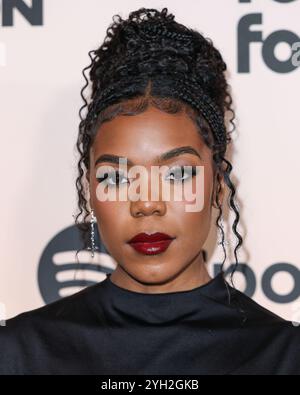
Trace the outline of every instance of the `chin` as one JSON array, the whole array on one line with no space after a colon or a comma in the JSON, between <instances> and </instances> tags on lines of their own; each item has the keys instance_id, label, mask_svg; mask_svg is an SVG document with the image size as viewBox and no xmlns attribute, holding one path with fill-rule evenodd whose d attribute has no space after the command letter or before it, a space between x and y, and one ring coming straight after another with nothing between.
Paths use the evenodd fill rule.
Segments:
<instances>
[{"instance_id":1,"label":"chin","mask_svg":"<svg viewBox=\"0 0 300 395\"><path fill-rule=\"evenodd\" d=\"M167 264L156 265L156 267L150 267L146 265L138 271L128 271L129 274L137 281L146 285L158 285L163 284L169 281L176 276L177 272L175 271L173 266L171 271L169 267L161 267Z\"/></svg>"}]
</instances>

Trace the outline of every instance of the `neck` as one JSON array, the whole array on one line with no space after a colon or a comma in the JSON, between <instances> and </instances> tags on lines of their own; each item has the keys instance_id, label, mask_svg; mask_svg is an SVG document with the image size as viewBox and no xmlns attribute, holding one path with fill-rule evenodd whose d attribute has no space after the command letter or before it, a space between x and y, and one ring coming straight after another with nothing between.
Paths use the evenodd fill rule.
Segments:
<instances>
[{"instance_id":1,"label":"neck","mask_svg":"<svg viewBox=\"0 0 300 395\"><path fill-rule=\"evenodd\" d=\"M144 281L140 280L138 275L128 272L125 268L118 264L118 265L110 277L111 281L120 287L136 292L147 293L161 293L172 292L187 291L204 285L212 279L209 275L204 261L202 251L192 260L192 261L178 272L169 274L161 273L161 275L156 275L156 279L146 283Z\"/></svg>"}]
</instances>

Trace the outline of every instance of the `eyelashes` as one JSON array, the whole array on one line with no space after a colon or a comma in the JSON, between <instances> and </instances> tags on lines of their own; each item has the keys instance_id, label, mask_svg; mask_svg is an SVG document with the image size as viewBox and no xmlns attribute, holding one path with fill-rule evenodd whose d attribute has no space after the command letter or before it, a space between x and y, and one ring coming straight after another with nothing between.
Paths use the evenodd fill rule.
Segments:
<instances>
[{"instance_id":1,"label":"eyelashes","mask_svg":"<svg viewBox=\"0 0 300 395\"><path fill-rule=\"evenodd\" d=\"M168 174L169 177L172 176L171 181L180 182L185 182L193 177L197 174L197 170L196 166L189 166L189 167L185 169L184 166L178 166L180 167L173 168Z\"/></svg>"},{"instance_id":2,"label":"eyelashes","mask_svg":"<svg viewBox=\"0 0 300 395\"><path fill-rule=\"evenodd\" d=\"M121 172L117 171L113 171L115 172L111 172L103 173L105 174L101 177L96 177L99 183L105 183L109 186L114 186L119 185L124 183L128 183L128 181L120 183L120 177L123 177L123 179L126 179ZM112 179L116 180L117 179L118 181L111 182Z\"/></svg>"},{"instance_id":3,"label":"eyelashes","mask_svg":"<svg viewBox=\"0 0 300 395\"><path fill-rule=\"evenodd\" d=\"M167 177L174 177L169 179L171 182L180 183L185 182L189 180L197 174L197 170L196 166L188 166L185 170L184 166L177 166L169 171ZM104 183L109 186L113 187L118 186L129 183L128 179L126 178L124 173L117 170L112 172L106 172L101 176L96 177L99 183Z\"/></svg>"}]
</instances>

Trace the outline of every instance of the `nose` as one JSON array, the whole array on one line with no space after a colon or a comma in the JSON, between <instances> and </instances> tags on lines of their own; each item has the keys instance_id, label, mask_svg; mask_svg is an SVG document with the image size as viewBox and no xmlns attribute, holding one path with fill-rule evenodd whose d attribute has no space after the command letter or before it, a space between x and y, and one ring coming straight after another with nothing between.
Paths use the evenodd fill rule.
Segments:
<instances>
[{"instance_id":1,"label":"nose","mask_svg":"<svg viewBox=\"0 0 300 395\"><path fill-rule=\"evenodd\" d=\"M166 211L166 206L165 202L158 200L160 201L152 201L146 200L148 201L137 200L139 201L131 202L131 208L130 206L131 214L132 216L137 217L144 216L157 215L161 216L165 215Z\"/></svg>"},{"instance_id":2,"label":"nose","mask_svg":"<svg viewBox=\"0 0 300 395\"><path fill-rule=\"evenodd\" d=\"M130 207L131 215L135 217L155 215L163 216L166 212L166 202L162 201L161 181L160 179L158 185L155 186L159 188L158 197L154 200L148 199L144 200L138 199L140 200L131 200ZM152 196L151 193L151 174L148 179L148 195ZM145 187L145 182L147 185L147 176L145 181L141 176L143 180L141 184L141 188ZM140 195L143 196L143 194Z\"/></svg>"}]
</instances>

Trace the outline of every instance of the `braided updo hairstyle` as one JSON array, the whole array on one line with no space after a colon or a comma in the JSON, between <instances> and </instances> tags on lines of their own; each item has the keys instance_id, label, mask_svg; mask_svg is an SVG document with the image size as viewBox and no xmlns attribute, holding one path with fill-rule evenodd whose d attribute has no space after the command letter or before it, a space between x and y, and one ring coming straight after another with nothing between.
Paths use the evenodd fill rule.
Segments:
<instances>
[{"instance_id":1,"label":"braided updo hairstyle","mask_svg":"<svg viewBox=\"0 0 300 395\"><path fill-rule=\"evenodd\" d=\"M89 240L89 223L86 219L90 213L88 200L86 194L88 187L86 172L89 168L89 152L98 129L103 122L108 121L119 115L136 115L146 110L149 105L171 114L184 111L195 123L203 140L212 151L214 169L217 185L217 191L214 204L219 211L215 224L221 231L224 256L222 268L226 259L226 249L224 245L224 231L220 223L222 209L218 197L221 189L220 180L223 178L230 192L228 204L235 214L235 219L232 226L233 231L238 240L234 250L236 264L232 272L231 277L238 264L237 251L243 240L237 229L240 216L234 200L235 188L230 177L232 165L224 156L231 139L230 135L235 129L234 119L235 115L232 105L232 100L224 73L227 67L211 40L202 36L199 32L176 22L173 15L165 7L160 11L148 8L142 8L130 13L128 19L124 20L118 15L113 15L113 22L107 30L103 44L97 49L89 52L91 63L81 71L86 82L80 93L84 103L79 112L80 119L78 139L76 145L80 158L78 164L78 176L76 180L79 212L75 219L86 248ZM90 98L85 98L84 91L90 85L85 73L88 69L91 83ZM225 128L225 117L228 112L232 115L229 120L232 130ZM83 214L83 221L78 220Z\"/></svg>"}]
</instances>

